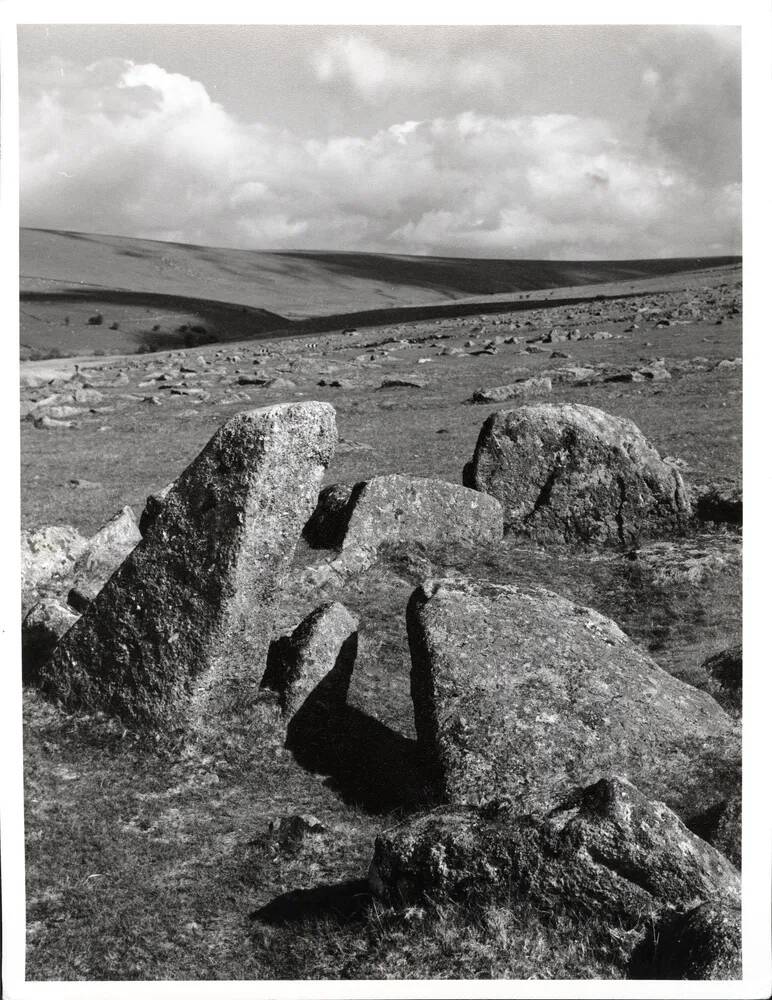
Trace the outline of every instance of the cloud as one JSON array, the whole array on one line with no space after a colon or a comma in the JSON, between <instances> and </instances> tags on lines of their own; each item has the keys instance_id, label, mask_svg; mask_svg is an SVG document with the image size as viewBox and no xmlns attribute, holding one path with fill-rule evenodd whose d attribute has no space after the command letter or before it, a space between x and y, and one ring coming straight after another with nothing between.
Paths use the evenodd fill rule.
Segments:
<instances>
[{"instance_id":1,"label":"cloud","mask_svg":"<svg viewBox=\"0 0 772 1000\"><path fill-rule=\"evenodd\" d=\"M341 249L490 256L589 257L657 256L731 251L739 245L739 185L734 177L712 183L674 154L665 142L633 143L605 119L566 114L486 115L471 111L393 123L370 134L309 138L285 129L239 121L210 97L202 83L154 65L110 58L81 69L58 61L24 77L21 128L22 224L239 247ZM357 85L375 91L389 80L384 63L361 70Z\"/></svg>"},{"instance_id":2,"label":"cloud","mask_svg":"<svg viewBox=\"0 0 772 1000\"><path fill-rule=\"evenodd\" d=\"M364 35L350 34L331 37L311 55L311 61L318 80L329 87L340 85L350 89L367 102L382 103L395 95L449 91L461 95L482 92L488 96L512 83L519 73L519 68L512 56L491 50L462 52L450 52L443 48L427 48L419 53L408 54L395 51L378 44Z\"/></svg>"}]
</instances>

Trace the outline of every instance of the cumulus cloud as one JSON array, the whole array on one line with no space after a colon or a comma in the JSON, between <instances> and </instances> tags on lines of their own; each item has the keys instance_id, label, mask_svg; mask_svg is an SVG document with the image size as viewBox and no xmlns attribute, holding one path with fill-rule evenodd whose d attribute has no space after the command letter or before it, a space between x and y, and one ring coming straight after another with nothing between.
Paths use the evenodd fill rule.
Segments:
<instances>
[{"instance_id":1,"label":"cumulus cloud","mask_svg":"<svg viewBox=\"0 0 772 1000\"><path fill-rule=\"evenodd\" d=\"M652 256L731 251L739 245L739 186L733 178L710 184L657 141L635 147L606 120L567 114L497 116L470 111L422 120L402 120L368 134L310 138L264 124L241 122L211 98L200 82L151 64L111 59L80 69L65 63L52 64L24 79L21 130L22 224L243 247L340 249L492 256L591 257ZM344 48L333 51L318 72L334 74L344 64L364 94L388 85L394 64L362 60L360 51ZM652 74L649 87L660 86Z\"/></svg>"}]
</instances>

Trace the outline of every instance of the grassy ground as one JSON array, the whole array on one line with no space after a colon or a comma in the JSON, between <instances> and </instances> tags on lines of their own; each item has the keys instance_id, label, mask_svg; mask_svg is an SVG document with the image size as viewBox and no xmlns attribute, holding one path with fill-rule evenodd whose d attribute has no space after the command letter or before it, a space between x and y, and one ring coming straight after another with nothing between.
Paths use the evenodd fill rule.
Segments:
<instances>
[{"instance_id":1,"label":"grassy ground","mask_svg":"<svg viewBox=\"0 0 772 1000\"><path fill-rule=\"evenodd\" d=\"M430 905L396 914L371 900L364 884L376 834L422 804L423 782L416 760L404 610L411 591L423 577L450 572L547 587L611 616L670 672L710 691L712 682L699 667L704 657L739 640L741 628L739 535L714 532L676 542L676 556L695 550L713 553L702 576L666 576L621 552L572 547L540 547L508 536L501 545L474 553L390 549L376 567L337 590L314 593L291 577L278 604L276 631L287 631L323 599L340 598L361 618L360 650L351 688L347 721L334 756L322 762L303 760L286 748L269 704L231 728L183 747L144 738L107 719L65 714L30 689L24 694L28 928L27 977L33 979L464 978L613 978L623 976L623 940L614 928L577 927L556 914L540 917L519 907ZM565 311L533 311L529 327L510 329L510 316L437 321L273 345L268 356L253 356L250 347L203 349L221 375L207 375L209 402L165 395L161 406L144 405L142 383L154 371L179 370L180 358L161 356L108 362L100 378L126 372L129 383L103 389L108 412L84 412L71 431L44 431L22 422L22 507L24 527L68 522L89 533L124 502L140 511L145 497L179 473L228 415L246 407L293 398L329 399L337 408L341 445L325 480L352 481L392 470L458 481L484 418L497 407L468 405L473 389L536 373L557 361L502 344L496 355L441 355L442 348L503 333L531 336L566 319ZM632 306L587 307L568 324L619 333L622 339L565 344L576 362L628 364L662 355L675 373L670 383L608 383L579 389L556 385L550 400L584 402L634 419L662 453L684 459L692 483L740 477L741 374L711 369L712 363L741 354L740 316L658 329L652 319L627 334ZM268 823L291 814L314 814L326 829L298 843L282 843ZM249 387L233 399L235 376L258 367L293 379L293 390ZM428 382L424 389L378 389L381 378L419 373ZM663 302L687 301L710 281L702 276L661 294ZM315 384L332 369L353 384L339 389ZM701 370L678 373L678 363L700 356L708 360ZM391 336L420 341L410 344L366 348ZM319 557L300 544L295 566ZM93 488L74 487L72 479L90 480ZM716 287L733 276L711 278Z\"/></svg>"}]
</instances>

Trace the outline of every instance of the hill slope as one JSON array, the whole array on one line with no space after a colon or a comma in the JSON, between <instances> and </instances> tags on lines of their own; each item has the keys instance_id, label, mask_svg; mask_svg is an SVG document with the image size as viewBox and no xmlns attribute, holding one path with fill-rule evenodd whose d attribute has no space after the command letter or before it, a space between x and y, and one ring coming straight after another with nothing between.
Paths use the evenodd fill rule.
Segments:
<instances>
[{"instance_id":1,"label":"hill slope","mask_svg":"<svg viewBox=\"0 0 772 1000\"><path fill-rule=\"evenodd\" d=\"M295 322L330 316L325 326L344 325L349 314L385 310L384 321L394 320L395 309L453 302L483 296L528 293L532 291L665 276L740 261L730 257L635 261L531 261L422 257L361 253L248 251L46 230L20 230L21 314L22 357L99 353L112 354L178 346L191 346L213 340L234 341L288 328Z\"/></svg>"}]
</instances>

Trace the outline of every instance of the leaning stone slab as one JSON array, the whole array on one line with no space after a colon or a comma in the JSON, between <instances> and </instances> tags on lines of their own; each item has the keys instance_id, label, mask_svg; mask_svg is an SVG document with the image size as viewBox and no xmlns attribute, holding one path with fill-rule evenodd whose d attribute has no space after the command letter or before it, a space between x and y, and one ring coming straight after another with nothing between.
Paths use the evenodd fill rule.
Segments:
<instances>
[{"instance_id":1,"label":"leaning stone slab","mask_svg":"<svg viewBox=\"0 0 772 1000\"><path fill-rule=\"evenodd\" d=\"M237 414L222 426L200 454L176 480L152 526L55 651L40 675L43 689L66 705L106 711L134 724L162 729L184 728L206 715L256 702L271 622L271 607L303 526L314 507L321 477L333 453L336 434L334 409L328 404L311 402L268 407Z\"/></svg>"},{"instance_id":2,"label":"leaning stone slab","mask_svg":"<svg viewBox=\"0 0 772 1000\"><path fill-rule=\"evenodd\" d=\"M692 512L680 473L662 459L633 422L581 404L554 405L541 403L494 413L483 423L472 460L464 471L464 484L498 498L504 507L506 520L513 530L547 541L582 540L597 543L631 544L643 535L661 535L684 530Z\"/></svg>"},{"instance_id":3,"label":"leaning stone slab","mask_svg":"<svg viewBox=\"0 0 772 1000\"><path fill-rule=\"evenodd\" d=\"M492 802L481 808L442 809L410 819L377 837L368 878L372 892L393 905L408 905L428 898L441 899L524 902L543 912L560 912L576 918L594 917L629 930L648 922L668 908L683 911L707 900L736 907L741 897L739 873L725 857L686 828L676 815L661 802L650 801L628 782L613 776L581 790L545 815L512 813L506 803Z\"/></svg>"},{"instance_id":4,"label":"leaning stone slab","mask_svg":"<svg viewBox=\"0 0 772 1000\"><path fill-rule=\"evenodd\" d=\"M739 785L740 741L737 726L710 696L665 672L609 619L545 590L522 591L516 586L456 579L428 580L412 594L407 610L407 627L412 661L411 686L417 736L438 800L461 804L506 795L523 811L548 808L572 790L612 772L630 780L647 796L663 801L687 822L724 798Z\"/></svg>"},{"instance_id":5,"label":"leaning stone slab","mask_svg":"<svg viewBox=\"0 0 772 1000\"><path fill-rule=\"evenodd\" d=\"M328 602L317 608L300 623L291 636L281 638L270 645L266 672L262 684L277 692L282 713L285 718L291 718L315 691L329 703L328 710L332 713L344 705L357 651L357 638L358 620L340 602ZM323 693L319 691L319 685L325 681Z\"/></svg>"}]
</instances>

